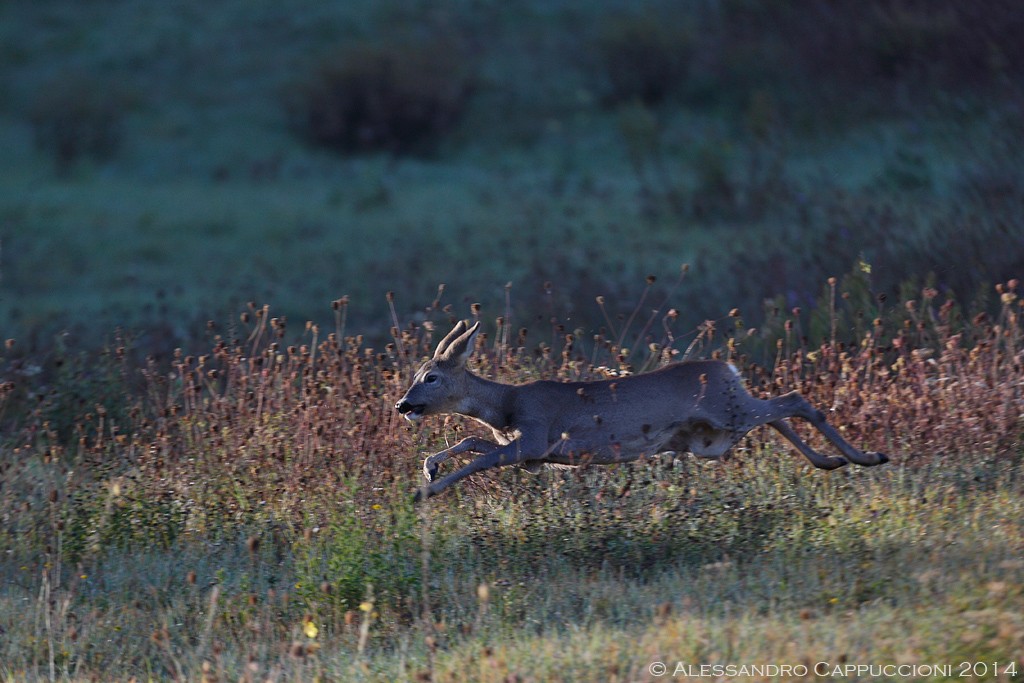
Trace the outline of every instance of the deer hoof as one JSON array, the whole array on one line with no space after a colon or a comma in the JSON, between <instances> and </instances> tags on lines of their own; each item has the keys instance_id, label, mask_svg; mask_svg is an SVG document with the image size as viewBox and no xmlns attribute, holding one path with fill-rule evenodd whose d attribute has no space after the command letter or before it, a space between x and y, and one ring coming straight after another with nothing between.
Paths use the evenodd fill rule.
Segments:
<instances>
[{"instance_id":1,"label":"deer hoof","mask_svg":"<svg viewBox=\"0 0 1024 683\"><path fill-rule=\"evenodd\" d=\"M431 496L429 488L425 486L417 488L417 489L413 497L413 503L416 504L422 502Z\"/></svg>"},{"instance_id":2,"label":"deer hoof","mask_svg":"<svg viewBox=\"0 0 1024 683\"><path fill-rule=\"evenodd\" d=\"M429 460L425 460L423 466L423 475L427 482L433 482L437 474L438 470L438 466L435 464L429 462Z\"/></svg>"},{"instance_id":3,"label":"deer hoof","mask_svg":"<svg viewBox=\"0 0 1024 683\"><path fill-rule=\"evenodd\" d=\"M877 452L873 454L877 459L877 463L874 463L878 465L884 464L890 462L890 458L884 453Z\"/></svg>"}]
</instances>

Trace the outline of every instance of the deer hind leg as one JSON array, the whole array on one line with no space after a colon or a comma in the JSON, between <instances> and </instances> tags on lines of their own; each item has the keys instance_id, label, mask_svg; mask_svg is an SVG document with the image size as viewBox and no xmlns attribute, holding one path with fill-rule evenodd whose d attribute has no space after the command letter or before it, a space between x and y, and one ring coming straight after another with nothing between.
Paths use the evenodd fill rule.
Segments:
<instances>
[{"instance_id":1,"label":"deer hind leg","mask_svg":"<svg viewBox=\"0 0 1024 683\"><path fill-rule=\"evenodd\" d=\"M425 458L423 464L423 473L426 480L431 483L436 477L439 465L453 456L468 452L482 453L500 448L498 444L476 436L468 436L455 445Z\"/></svg>"},{"instance_id":2,"label":"deer hind leg","mask_svg":"<svg viewBox=\"0 0 1024 683\"><path fill-rule=\"evenodd\" d=\"M817 468L828 470L836 469L847 464L847 460L838 456L826 456L815 451L801 439L785 420L780 419L767 424L776 429L781 435L789 441Z\"/></svg>"},{"instance_id":3,"label":"deer hind leg","mask_svg":"<svg viewBox=\"0 0 1024 683\"><path fill-rule=\"evenodd\" d=\"M766 401L771 407L769 413L777 418L767 423L775 428L816 465L821 467L809 453L814 453L820 463L832 459L816 453L800 439L783 419L789 417L797 417L807 420L833 444L837 447L845 458L849 461L862 466L872 466L885 463L890 460L885 454L873 452L865 452L858 450L842 437L839 432L826 421L824 414L809 403L797 391Z\"/></svg>"}]
</instances>

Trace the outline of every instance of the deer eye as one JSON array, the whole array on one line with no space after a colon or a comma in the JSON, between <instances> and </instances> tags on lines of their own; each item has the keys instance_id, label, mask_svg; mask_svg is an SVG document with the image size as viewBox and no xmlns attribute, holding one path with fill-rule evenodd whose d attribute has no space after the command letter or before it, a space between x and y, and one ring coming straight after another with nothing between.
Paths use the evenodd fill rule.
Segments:
<instances>
[{"instance_id":1,"label":"deer eye","mask_svg":"<svg viewBox=\"0 0 1024 683\"><path fill-rule=\"evenodd\" d=\"M436 382L438 380L438 376L435 374L428 374L425 378L425 383L431 384Z\"/></svg>"}]
</instances>

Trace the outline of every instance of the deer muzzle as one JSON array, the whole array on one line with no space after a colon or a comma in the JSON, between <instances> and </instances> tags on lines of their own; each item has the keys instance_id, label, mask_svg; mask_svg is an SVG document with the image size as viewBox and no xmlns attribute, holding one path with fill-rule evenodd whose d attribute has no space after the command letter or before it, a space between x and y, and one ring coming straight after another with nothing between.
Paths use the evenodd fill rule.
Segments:
<instances>
[{"instance_id":1,"label":"deer muzzle","mask_svg":"<svg viewBox=\"0 0 1024 683\"><path fill-rule=\"evenodd\" d=\"M417 420L423 417L423 413L425 406L421 404L414 404L403 398L395 404L395 409L408 420L413 421Z\"/></svg>"}]
</instances>

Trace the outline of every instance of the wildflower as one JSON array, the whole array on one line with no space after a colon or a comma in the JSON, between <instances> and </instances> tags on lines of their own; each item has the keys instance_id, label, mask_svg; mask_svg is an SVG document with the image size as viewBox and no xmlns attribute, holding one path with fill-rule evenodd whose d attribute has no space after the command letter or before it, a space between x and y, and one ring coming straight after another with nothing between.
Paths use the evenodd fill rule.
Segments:
<instances>
[{"instance_id":1,"label":"wildflower","mask_svg":"<svg viewBox=\"0 0 1024 683\"><path fill-rule=\"evenodd\" d=\"M307 619L303 626L303 632L307 637L311 639L315 639L319 633L319 629L311 619Z\"/></svg>"}]
</instances>

